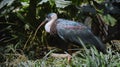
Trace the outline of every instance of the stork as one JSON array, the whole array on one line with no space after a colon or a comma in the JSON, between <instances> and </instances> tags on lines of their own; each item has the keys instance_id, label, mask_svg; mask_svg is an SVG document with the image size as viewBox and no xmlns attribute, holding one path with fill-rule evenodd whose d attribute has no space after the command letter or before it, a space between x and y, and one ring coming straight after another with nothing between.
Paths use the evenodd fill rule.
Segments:
<instances>
[{"instance_id":1,"label":"stork","mask_svg":"<svg viewBox=\"0 0 120 67\"><path fill-rule=\"evenodd\" d=\"M94 46L96 47L98 51L105 53L106 53L106 48L105 46L98 37L96 37L88 27L82 23L69 20L62 19L58 19L57 14L55 13L51 13L47 15L46 19L42 22L40 26L43 26L41 25L45 24L45 28L46 32L51 33L49 34L55 35L55 34L57 35L62 39L67 42L77 44L75 45L82 46L81 43L82 45L81 41L85 44L83 45L91 44L89 45Z\"/></svg>"}]
</instances>

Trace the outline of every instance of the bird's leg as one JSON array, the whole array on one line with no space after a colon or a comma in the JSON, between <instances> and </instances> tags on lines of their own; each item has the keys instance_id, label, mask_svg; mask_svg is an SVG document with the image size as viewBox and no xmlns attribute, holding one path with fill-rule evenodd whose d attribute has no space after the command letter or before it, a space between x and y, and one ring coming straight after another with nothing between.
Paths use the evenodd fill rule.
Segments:
<instances>
[{"instance_id":1,"label":"bird's leg","mask_svg":"<svg viewBox=\"0 0 120 67\"><path fill-rule=\"evenodd\" d=\"M69 54L61 54L55 53L51 53L50 57L51 56L57 58L67 58L68 63L70 63L72 56Z\"/></svg>"},{"instance_id":2,"label":"bird's leg","mask_svg":"<svg viewBox=\"0 0 120 67\"><path fill-rule=\"evenodd\" d=\"M71 62L72 56L71 57L72 53L70 54L69 54L65 52L67 56L68 63L70 63Z\"/></svg>"},{"instance_id":3,"label":"bird's leg","mask_svg":"<svg viewBox=\"0 0 120 67\"><path fill-rule=\"evenodd\" d=\"M68 63L72 62L71 61L72 57L69 53L67 57Z\"/></svg>"},{"instance_id":4,"label":"bird's leg","mask_svg":"<svg viewBox=\"0 0 120 67\"><path fill-rule=\"evenodd\" d=\"M67 58L68 63L70 63L72 58L72 56L71 56L73 52L71 49L73 47L77 47L72 45L74 44L69 44L67 50L68 48L67 52L68 50L68 54L66 51L65 54L52 53L51 54L50 56L57 58Z\"/></svg>"},{"instance_id":5,"label":"bird's leg","mask_svg":"<svg viewBox=\"0 0 120 67\"><path fill-rule=\"evenodd\" d=\"M72 54L72 50L69 50L72 48L72 44L71 43L68 47L68 52L71 56Z\"/></svg>"}]
</instances>

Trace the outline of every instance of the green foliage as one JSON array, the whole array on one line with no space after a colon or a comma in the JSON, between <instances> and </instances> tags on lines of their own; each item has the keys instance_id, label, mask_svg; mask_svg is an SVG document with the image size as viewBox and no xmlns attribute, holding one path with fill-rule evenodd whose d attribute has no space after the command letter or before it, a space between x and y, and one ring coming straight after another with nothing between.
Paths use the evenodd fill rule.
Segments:
<instances>
[{"instance_id":1,"label":"green foliage","mask_svg":"<svg viewBox=\"0 0 120 67\"><path fill-rule=\"evenodd\" d=\"M116 24L117 20L109 14L105 15L99 14L103 22L104 20L105 24L106 24L110 26L114 26Z\"/></svg>"},{"instance_id":2,"label":"green foliage","mask_svg":"<svg viewBox=\"0 0 120 67\"><path fill-rule=\"evenodd\" d=\"M78 53L83 57L73 56L72 63L70 64L66 63L67 59L60 59L48 57L45 58L47 59L43 59L34 61L30 61L30 60L27 61L25 60L30 59L35 59L43 57L48 51L47 46L48 45L47 40L46 38L48 37L46 33L43 29L43 27L39 29L38 30L37 27L40 23L40 22L44 20L46 15L49 13L54 12L56 12L58 15L60 17L72 20L84 22L85 18L89 16L94 20L99 21L95 18L92 18L97 14L101 14L103 21L107 23L106 24L113 26L117 23L117 20L114 15L112 15L108 13L104 15L104 7L103 9L95 8L94 5L96 6L98 6L94 4L93 5L92 0L2 0L0 2L0 53L1 65L7 65L8 62L11 65L17 64L23 66L27 66L31 65L37 67L38 65L38 67L42 65L47 67L50 66L59 66L63 67L68 66L76 66L77 63L78 66L84 66L93 64L93 66L98 66L102 63L103 67L107 64L110 64L110 66L120 65L119 63L117 63L119 59L118 58L119 54L117 53L114 55L110 54L113 52L110 51L110 52L111 53L107 55L99 54L92 49L90 50L92 54L91 55L89 51L88 54L84 53ZM86 5L92 5L94 10L92 10ZM103 0L99 0L100 2L100 3L104 1ZM86 8L84 10L84 6L86 6ZM95 10L98 13L94 13ZM114 63L113 60L116 60ZM99 5L99 2L97 1L95 2L98 2ZM26 62L22 62L24 61L26 61ZM92 62L96 61L95 62L95 63ZM93 59L95 60L90 60Z\"/></svg>"},{"instance_id":3,"label":"green foliage","mask_svg":"<svg viewBox=\"0 0 120 67\"><path fill-rule=\"evenodd\" d=\"M60 8L64 8L72 3L71 2L71 1L59 0L43 0L39 3L38 4L38 5L48 2L49 2L52 7L55 5L56 5L56 7Z\"/></svg>"},{"instance_id":4,"label":"green foliage","mask_svg":"<svg viewBox=\"0 0 120 67\"><path fill-rule=\"evenodd\" d=\"M107 24L111 26L114 26L117 20L110 15L108 14L104 16L103 15L104 20L106 23Z\"/></svg>"},{"instance_id":5,"label":"green foliage","mask_svg":"<svg viewBox=\"0 0 120 67\"><path fill-rule=\"evenodd\" d=\"M90 48L89 51L86 52L85 50L83 53L80 51L79 51L72 55L72 58L70 63L68 63L67 58L55 58L50 56L46 56L45 58L38 60L34 60L36 61L29 60L25 62L21 62L15 65L16 66L25 66L40 67L119 67L120 63L120 59L119 58L120 54L119 53L115 53L115 55L112 55L112 51L110 50L109 49L108 54L105 54L105 55L101 53L97 53L99 52L94 48ZM50 52L52 51L52 49L47 55L51 54Z\"/></svg>"},{"instance_id":6,"label":"green foliage","mask_svg":"<svg viewBox=\"0 0 120 67\"><path fill-rule=\"evenodd\" d=\"M8 6L13 5L11 4L15 1L13 0L6 0L8 1L4 0L1 2L0 3L0 9L7 5Z\"/></svg>"}]
</instances>

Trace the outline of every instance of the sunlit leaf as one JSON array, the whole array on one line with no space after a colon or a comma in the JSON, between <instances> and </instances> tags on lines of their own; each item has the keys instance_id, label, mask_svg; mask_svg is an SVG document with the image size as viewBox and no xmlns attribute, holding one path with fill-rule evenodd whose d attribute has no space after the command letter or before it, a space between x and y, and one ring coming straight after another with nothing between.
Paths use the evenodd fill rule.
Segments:
<instances>
[{"instance_id":1,"label":"sunlit leaf","mask_svg":"<svg viewBox=\"0 0 120 67\"><path fill-rule=\"evenodd\" d=\"M5 5L9 6L16 0L2 0L4 1L0 2L0 9L4 7Z\"/></svg>"},{"instance_id":2,"label":"sunlit leaf","mask_svg":"<svg viewBox=\"0 0 120 67\"><path fill-rule=\"evenodd\" d=\"M55 4L55 0L49 0L50 5L53 7Z\"/></svg>"},{"instance_id":3,"label":"sunlit leaf","mask_svg":"<svg viewBox=\"0 0 120 67\"><path fill-rule=\"evenodd\" d=\"M30 30L30 26L27 24L25 24L25 30Z\"/></svg>"},{"instance_id":4,"label":"sunlit leaf","mask_svg":"<svg viewBox=\"0 0 120 67\"><path fill-rule=\"evenodd\" d=\"M64 8L72 3L71 1L59 0L43 0L39 3L38 4L38 5L41 4L45 3L49 1L49 2L51 6L55 5L57 6L55 7Z\"/></svg>"},{"instance_id":5,"label":"sunlit leaf","mask_svg":"<svg viewBox=\"0 0 120 67\"><path fill-rule=\"evenodd\" d=\"M104 0L96 0L96 2L100 3L104 2Z\"/></svg>"},{"instance_id":6,"label":"sunlit leaf","mask_svg":"<svg viewBox=\"0 0 120 67\"><path fill-rule=\"evenodd\" d=\"M38 3L38 5L48 2L50 0L42 0L42 1Z\"/></svg>"},{"instance_id":7,"label":"sunlit leaf","mask_svg":"<svg viewBox=\"0 0 120 67\"><path fill-rule=\"evenodd\" d=\"M29 6L28 2L21 2L22 6Z\"/></svg>"},{"instance_id":8,"label":"sunlit leaf","mask_svg":"<svg viewBox=\"0 0 120 67\"><path fill-rule=\"evenodd\" d=\"M109 14L105 15L99 14L101 18L107 25L114 26L116 24L117 20Z\"/></svg>"},{"instance_id":9,"label":"sunlit leaf","mask_svg":"<svg viewBox=\"0 0 120 67\"><path fill-rule=\"evenodd\" d=\"M108 25L113 26L115 25L117 20L109 14L108 14L104 16L103 15L104 20Z\"/></svg>"},{"instance_id":10,"label":"sunlit leaf","mask_svg":"<svg viewBox=\"0 0 120 67\"><path fill-rule=\"evenodd\" d=\"M71 2L71 1L59 0L55 0L56 7L63 8L64 8L72 3Z\"/></svg>"}]
</instances>

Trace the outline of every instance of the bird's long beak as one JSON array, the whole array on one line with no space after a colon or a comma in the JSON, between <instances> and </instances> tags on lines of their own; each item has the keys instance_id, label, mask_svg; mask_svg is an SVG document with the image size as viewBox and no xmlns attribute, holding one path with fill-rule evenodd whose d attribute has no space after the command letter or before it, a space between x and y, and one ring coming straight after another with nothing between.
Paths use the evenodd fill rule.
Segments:
<instances>
[{"instance_id":1,"label":"bird's long beak","mask_svg":"<svg viewBox=\"0 0 120 67\"><path fill-rule=\"evenodd\" d=\"M39 26L39 28L44 25L47 21L47 19L45 19Z\"/></svg>"},{"instance_id":2,"label":"bird's long beak","mask_svg":"<svg viewBox=\"0 0 120 67\"><path fill-rule=\"evenodd\" d=\"M46 18L37 28L35 32L35 36L37 32L41 26L45 24L48 20Z\"/></svg>"},{"instance_id":3,"label":"bird's long beak","mask_svg":"<svg viewBox=\"0 0 120 67\"><path fill-rule=\"evenodd\" d=\"M40 27L46 23L47 21L47 19L45 19L37 28L35 31L34 36L35 37Z\"/></svg>"}]
</instances>

